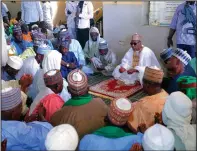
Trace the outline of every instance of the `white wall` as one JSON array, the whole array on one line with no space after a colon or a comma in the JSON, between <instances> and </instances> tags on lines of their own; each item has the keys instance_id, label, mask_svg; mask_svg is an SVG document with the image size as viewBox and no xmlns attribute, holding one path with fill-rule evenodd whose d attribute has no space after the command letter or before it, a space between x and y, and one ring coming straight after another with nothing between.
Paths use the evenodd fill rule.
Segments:
<instances>
[{"instance_id":1,"label":"white wall","mask_svg":"<svg viewBox=\"0 0 197 151\"><path fill-rule=\"evenodd\" d=\"M109 45L109 48L117 54L119 62L121 60L124 55L128 50L130 47L130 43L132 34L136 33L136 32L143 36L143 44L148 47L152 49L159 60L159 55L162 50L167 47L167 38L169 30L169 28L167 27L160 27L145 25L144 24L148 23L147 17L148 9L148 2L116 2L118 3L112 2L104 2L103 5L103 16L104 21L103 25L104 31L104 38L108 41Z\"/></svg>"}]
</instances>

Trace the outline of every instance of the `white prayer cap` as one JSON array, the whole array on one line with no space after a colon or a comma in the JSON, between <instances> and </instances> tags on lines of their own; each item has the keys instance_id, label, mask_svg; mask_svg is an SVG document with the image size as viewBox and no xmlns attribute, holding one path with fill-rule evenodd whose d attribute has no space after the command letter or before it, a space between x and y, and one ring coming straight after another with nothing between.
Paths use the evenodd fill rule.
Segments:
<instances>
[{"instance_id":1,"label":"white prayer cap","mask_svg":"<svg viewBox=\"0 0 197 151\"><path fill-rule=\"evenodd\" d=\"M35 24L31 26L32 30L34 28L38 28L40 27L36 24Z\"/></svg>"},{"instance_id":2,"label":"white prayer cap","mask_svg":"<svg viewBox=\"0 0 197 151\"><path fill-rule=\"evenodd\" d=\"M79 139L78 136L78 135L74 127L68 124L63 124L58 126L57 126L50 130L48 134L47 135L45 142L45 146L47 150L75 150L77 148Z\"/></svg>"},{"instance_id":3,"label":"white prayer cap","mask_svg":"<svg viewBox=\"0 0 197 151\"><path fill-rule=\"evenodd\" d=\"M107 49L108 48L108 44L107 41L103 39L103 41L102 39L99 43L99 49Z\"/></svg>"},{"instance_id":4,"label":"white prayer cap","mask_svg":"<svg viewBox=\"0 0 197 151\"><path fill-rule=\"evenodd\" d=\"M8 60L7 64L11 67L17 70L20 70L21 66L22 68L23 63L22 59L20 57L16 56L10 56L8 59Z\"/></svg>"},{"instance_id":5,"label":"white prayer cap","mask_svg":"<svg viewBox=\"0 0 197 151\"><path fill-rule=\"evenodd\" d=\"M66 31L65 27L66 29L65 25L60 25L59 29L60 27L60 31L61 29L65 29Z\"/></svg>"},{"instance_id":6,"label":"white prayer cap","mask_svg":"<svg viewBox=\"0 0 197 151\"><path fill-rule=\"evenodd\" d=\"M151 150L173 150L174 148L174 144L175 140L173 135L171 131L167 128L162 125L158 124L155 124L146 130L143 137L142 142L143 149L146 151Z\"/></svg>"},{"instance_id":7,"label":"white prayer cap","mask_svg":"<svg viewBox=\"0 0 197 151\"><path fill-rule=\"evenodd\" d=\"M98 28L94 27L91 27L90 31L91 32L89 33L94 32L99 34L99 32Z\"/></svg>"},{"instance_id":8,"label":"white prayer cap","mask_svg":"<svg viewBox=\"0 0 197 151\"><path fill-rule=\"evenodd\" d=\"M179 59L184 65L186 65L190 62L191 58L189 54L188 55L187 51L185 51L179 48L176 48L175 52L174 50L172 54L172 55Z\"/></svg>"}]
</instances>

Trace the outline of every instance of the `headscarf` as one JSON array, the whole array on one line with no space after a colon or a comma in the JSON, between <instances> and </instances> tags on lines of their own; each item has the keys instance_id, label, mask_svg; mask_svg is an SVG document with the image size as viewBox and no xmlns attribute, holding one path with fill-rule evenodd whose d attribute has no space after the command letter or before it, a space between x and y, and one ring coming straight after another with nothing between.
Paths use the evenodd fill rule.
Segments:
<instances>
[{"instance_id":1,"label":"headscarf","mask_svg":"<svg viewBox=\"0 0 197 151\"><path fill-rule=\"evenodd\" d=\"M194 127L190 124L192 116L191 117L192 111L192 103L191 101L186 95L179 91L178 91L170 94L165 103L162 113L162 119L165 125L167 125L168 128L173 130L180 139L185 146L186 150L196 150L196 128Z\"/></svg>"},{"instance_id":2,"label":"headscarf","mask_svg":"<svg viewBox=\"0 0 197 151\"><path fill-rule=\"evenodd\" d=\"M90 50L92 46L93 45L98 48L100 40L100 35L99 30L95 27L91 27L90 31L89 32L89 37L88 46ZM92 41L92 39L90 33L93 32L98 33L97 41L96 42Z\"/></svg>"},{"instance_id":3,"label":"headscarf","mask_svg":"<svg viewBox=\"0 0 197 151\"><path fill-rule=\"evenodd\" d=\"M42 43L42 44L38 46L37 53L40 54L44 55L46 53L50 51L51 51L51 47L46 44Z\"/></svg>"},{"instance_id":4,"label":"headscarf","mask_svg":"<svg viewBox=\"0 0 197 151\"><path fill-rule=\"evenodd\" d=\"M44 71L44 73L45 73L50 70L55 69L60 70L61 66L61 64L62 54L60 53L56 50L53 50L45 54L44 55L43 61L42 63L42 67Z\"/></svg>"}]
</instances>

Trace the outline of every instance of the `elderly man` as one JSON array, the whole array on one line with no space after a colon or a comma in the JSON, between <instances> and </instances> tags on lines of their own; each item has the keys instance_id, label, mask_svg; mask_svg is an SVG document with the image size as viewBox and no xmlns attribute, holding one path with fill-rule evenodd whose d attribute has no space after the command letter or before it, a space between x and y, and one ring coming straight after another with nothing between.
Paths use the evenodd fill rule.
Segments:
<instances>
[{"instance_id":1,"label":"elderly man","mask_svg":"<svg viewBox=\"0 0 197 151\"><path fill-rule=\"evenodd\" d=\"M175 32L176 32L176 38L177 48L179 48L187 51L188 54L193 58L195 57L196 47L196 6L195 1L188 1L184 2L178 6L174 15L171 23L170 28L167 45L169 46L167 47L173 46L173 43L172 38Z\"/></svg>"},{"instance_id":2,"label":"elderly man","mask_svg":"<svg viewBox=\"0 0 197 151\"><path fill-rule=\"evenodd\" d=\"M168 74L171 78L168 85L167 90L167 91L169 94L173 92L178 91L178 88L177 79L183 76L191 76L196 77L196 75L194 71L190 65L188 64L191 59L190 55L185 51L182 50L178 48L173 52L172 56L168 62L167 66Z\"/></svg>"},{"instance_id":3,"label":"elderly man","mask_svg":"<svg viewBox=\"0 0 197 151\"><path fill-rule=\"evenodd\" d=\"M17 56L10 56L8 59L7 64L6 62L6 66L2 67L1 70L1 75L2 75L1 79L6 80L4 81L14 80L17 78L15 77L23 65L23 63L22 59Z\"/></svg>"},{"instance_id":4,"label":"elderly man","mask_svg":"<svg viewBox=\"0 0 197 151\"><path fill-rule=\"evenodd\" d=\"M175 149L178 150L196 150L196 124L192 125L190 124L192 116L192 103L190 99L184 94L183 93L178 91L179 92L174 92L170 94L165 103L162 113L162 118L163 122L169 129L173 134L175 138Z\"/></svg>"},{"instance_id":5,"label":"elderly man","mask_svg":"<svg viewBox=\"0 0 197 151\"><path fill-rule=\"evenodd\" d=\"M105 124L104 119L106 115L107 117L107 107L103 100L99 98L92 98L92 96L88 94L88 82L86 74L81 71L82 70L76 69L69 73L68 78L67 76L68 82L68 89L72 96L72 98L65 103L62 109L56 112L51 118L51 124L55 126L66 123L71 125L74 126L77 131L80 138L89 133L91 133L97 129L103 127Z\"/></svg>"},{"instance_id":6,"label":"elderly man","mask_svg":"<svg viewBox=\"0 0 197 151\"><path fill-rule=\"evenodd\" d=\"M99 51L98 56L96 56L92 58L93 70L97 71L101 71L103 75L107 76L111 76L113 71L115 68L117 64L117 59L116 55L112 51L108 49L108 45L106 40L101 40L99 43Z\"/></svg>"},{"instance_id":7,"label":"elderly man","mask_svg":"<svg viewBox=\"0 0 197 151\"><path fill-rule=\"evenodd\" d=\"M41 23L43 20L43 11L41 6L41 2L37 1L24 1L24 0L21 2L21 6L22 18L21 16L22 21L24 21L29 27L31 32L31 26L35 24L38 24L40 20Z\"/></svg>"},{"instance_id":8,"label":"elderly man","mask_svg":"<svg viewBox=\"0 0 197 151\"><path fill-rule=\"evenodd\" d=\"M14 45L16 49L17 53L17 55L19 55L23 53L28 47L33 47L33 43L23 40L21 27L19 25L15 25L13 31L13 40L11 41L11 45Z\"/></svg>"},{"instance_id":9,"label":"elderly man","mask_svg":"<svg viewBox=\"0 0 197 151\"><path fill-rule=\"evenodd\" d=\"M147 96L143 98L136 102L135 103L134 108L129 118L128 123L129 128L134 131L137 131L137 128L140 124L145 123L147 127L147 128L153 125L154 123L154 117L156 112L161 113L166 99L168 95L165 91L166 90L161 89L161 85L163 77L164 72L160 70L156 68L157 69L155 69L151 67L146 67L145 70L143 80L143 90L150 96Z\"/></svg>"},{"instance_id":10,"label":"elderly man","mask_svg":"<svg viewBox=\"0 0 197 151\"><path fill-rule=\"evenodd\" d=\"M77 58L77 59L79 63L80 68L81 68L86 64L84 56L84 53L80 44L77 40L71 38L71 36L69 32L70 31L61 31L59 36L59 40L61 43L61 39L64 38L67 42L68 40L68 43L69 51L74 53L76 58Z\"/></svg>"},{"instance_id":11,"label":"elderly man","mask_svg":"<svg viewBox=\"0 0 197 151\"><path fill-rule=\"evenodd\" d=\"M125 55L121 62L121 64L116 67L112 74L114 77L114 78L122 81L126 83L127 84L131 84L135 83L136 80L138 80L138 72L139 72L143 71L143 67L150 66L156 66L160 69L160 65L155 55L152 50L147 47L143 46L141 40L141 36L137 33L133 35L131 41L131 47L129 50Z\"/></svg>"},{"instance_id":12,"label":"elderly man","mask_svg":"<svg viewBox=\"0 0 197 151\"><path fill-rule=\"evenodd\" d=\"M22 107L21 97L21 93L19 88L6 88L1 91L1 116L2 120L1 131L1 136L2 140L7 140L7 150L46 150L44 143L47 135L48 133L52 128L51 124L50 124L46 122L37 122L27 123L18 121L20 118Z\"/></svg>"}]
</instances>

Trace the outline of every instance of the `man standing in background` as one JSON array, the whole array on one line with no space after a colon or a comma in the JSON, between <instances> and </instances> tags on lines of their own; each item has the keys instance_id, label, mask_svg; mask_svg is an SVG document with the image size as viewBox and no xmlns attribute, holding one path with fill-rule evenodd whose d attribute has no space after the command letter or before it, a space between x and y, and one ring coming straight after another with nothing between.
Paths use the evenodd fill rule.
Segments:
<instances>
[{"instance_id":1,"label":"man standing in background","mask_svg":"<svg viewBox=\"0 0 197 151\"><path fill-rule=\"evenodd\" d=\"M31 26L35 24L40 24L38 23L43 21L43 11L41 5L42 4L38 1L25 1L23 0L21 3L22 21L24 21L27 25L28 23L28 25L31 31Z\"/></svg>"},{"instance_id":2,"label":"man standing in background","mask_svg":"<svg viewBox=\"0 0 197 151\"><path fill-rule=\"evenodd\" d=\"M76 27L74 18L76 17L76 16L78 1L66 1L65 16L66 14L67 23L67 27L72 39L77 39L76 34Z\"/></svg>"},{"instance_id":3,"label":"man standing in background","mask_svg":"<svg viewBox=\"0 0 197 151\"><path fill-rule=\"evenodd\" d=\"M90 19L93 18L93 9L94 11L93 5L91 1L80 1L78 4L77 8L76 19L75 17L77 32L77 39L81 45L82 47L83 50L84 48L85 44L89 39L89 33L90 23Z\"/></svg>"},{"instance_id":4,"label":"man standing in background","mask_svg":"<svg viewBox=\"0 0 197 151\"><path fill-rule=\"evenodd\" d=\"M173 43L172 38L175 32L176 32L176 38L177 48L179 48L183 50L186 50L189 55L193 58L195 57L196 45L196 2L194 1L186 1L178 6L174 15L171 23L170 28L167 45L169 46L167 47L173 46Z\"/></svg>"},{"instance_id":5,"label":"man standing in background","mask_svg":"<svg viewBox=\"0 0 197 151\"><path fill-rule=\"evenodd\" d=\"M3 22L9 25L9 20L11 19L11 15L8 9L6 4L2 2L1 3L1 11L3 19Z\"/></svg>"},{"instance_id":6,"label":"man standing in background","mask_svg":"<svg viewBox=\"0 0 197 151\"><path fill-rule=\"evenodd\" d=\"M43 16L43 20L47 23L48 29L52 31L53 29L53 19L52 21L53 12L50 2L51 1L42 1L43 5L42 3Z\"/></svg>"}]
</instances>

